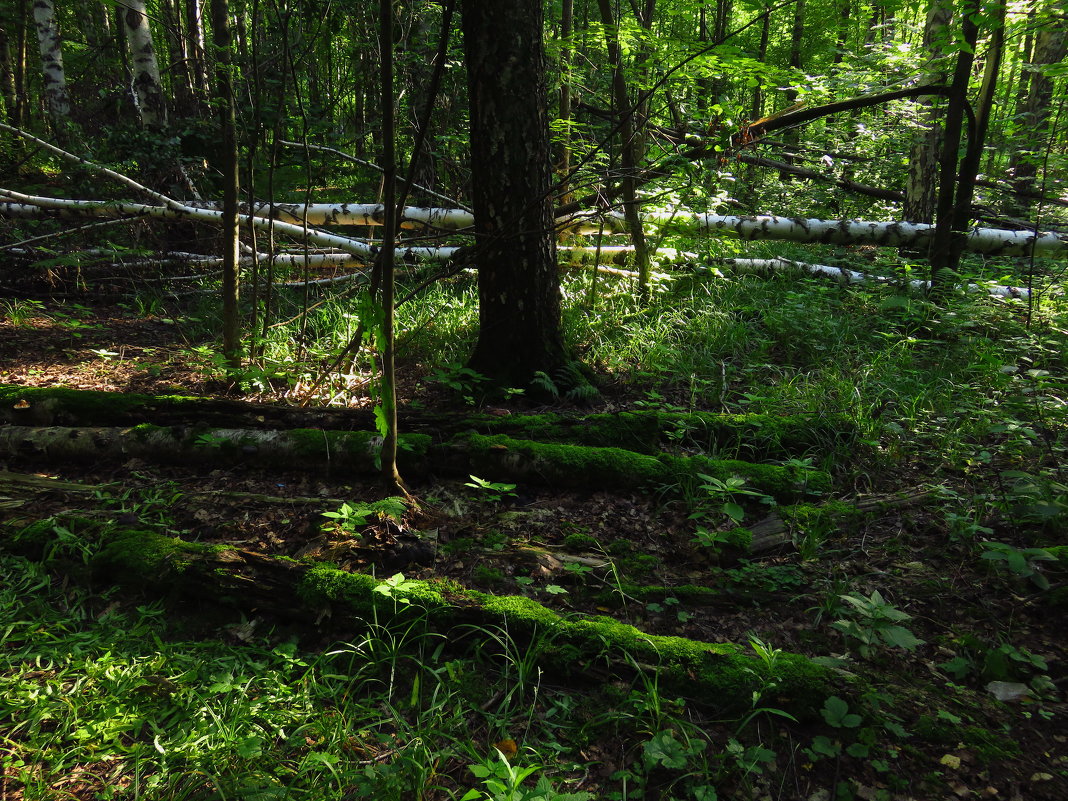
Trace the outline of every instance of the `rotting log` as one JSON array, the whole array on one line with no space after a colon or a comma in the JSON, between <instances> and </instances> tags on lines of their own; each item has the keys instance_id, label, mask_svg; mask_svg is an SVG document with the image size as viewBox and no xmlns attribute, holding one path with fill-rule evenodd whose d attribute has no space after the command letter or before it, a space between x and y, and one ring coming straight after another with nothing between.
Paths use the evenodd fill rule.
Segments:
<instances>
[{"instance_id":1,"label":"rotting log","mask_svg":"<svg viewBox=\"0 0 1068 801\"><path fill-rule=\"evenodd\" d=\"M617 447L648 454L679 445L717 454L730 454L759 461L815 454L822 456L852 445L859 435L855 422L844 415L798 415L730 414L639 410L614 413L575 414L557 413L522 415L404 413L401 428L408 432L432 434L437 442L464 431L604 447ZM315 409L206 397L105 392L57 387L40 388L0 384L0 422L18 426L130 426L147 423L163 426L192 426L229 429L305 428L348 431L375 427L371 413L364 410L324 408Z\"/></svg>"},{"instance_id":2,"label":"rotting log","mask_svg":"<svg viewBox=\"0 0 1068 801\"><path fill-rule=\"evenodd\" d=\"M821 504L802 504L781 507L771 514L749 527L753 537L747 551L752 554L759 554L796 543L798 537L812 535L824 539L830 532L873 513L886 509L907 507L922 504L930 498L930 493L922 489L914 489L905 492L865 497L851 503L832 501Z\"/></svg>"},{"instance_id":3,"label":"rotting log","mask_svg":"<svg viewBox=\"0 0 1068 801\"><path fill-rule=\"evenodd\" d=\"M723 480L740 475L755 489L785 503L828 491L831 479L826 472L796 465L783 466L695 456L649 455L618 448L548 443L468 433L434 446L425 434L401 434L400 459L406 472L416 474L431 471L455 475L482 474L498 479L577 488L639 490L693 482L701 473ZM207 463L216 466L244 465L275 470L309 470L368 475L378 472L377 449L381 440L376 433L301 429L289 431L242 429L204 429L144 424L132 427L0 427L0 456L35 460L93 462L103 460L120 461L136 458L154 462Z\"/></svg>"},{"instance_id":4,"label":"rotting log","mask_svg":"<svg viewBox=\"0 0 1068 801\"><path fill-rule=\"evenodd\" d=\"M76 428L57 426L34 427L10 426L0 428L0 454L9 457L86 462L102 460L121 461L136 457L151 462L206 463L216 466L248 464L264 468L309 470L369 474L378 471L377 456L381 439L375 432L298 429L285 431L245 429L213 429L142 424L131 428L108 427L88 427ZM406 470L419 470L430 444L430 437L418 434L405 434L400 438Z\"/></svg>"},{"instance_id":5,"label":"rotting log","mask_svg":"<svg viewBox=\"0 0 1068 801\"><path fill-rule=\"evenodd\" d=\"M186 597L251 613L304 622L328 620L331 627L350 631L372 619L382 624L396 618L409 625L414 617L422 617L432 628L445 634L462 632L467 639L480 630L502 628L519 644L539 638L541 664L548 672L580 677L608 666L614 675L632 675L634 663L654 666L660 686L713 710L747 710L754 693L775 682L777 705L802 717L813 717L831 688L831 672L799 654L779 653L771 676L767 663L735 643L709 643L678 637L652 635L608 617L564 616L528 597L488 595L445 582L411 581L389 584L366 574L350 573L329 564L303 562L162 536L159 532L96 524L76 519L61 521L68 533L61 553L53 549L55 520L44 520L28 526L0 525L0 548L35 556L50 550L53 568L68 552L96 582L108 582L157 596Z\"/></svg>"}]
</instances>

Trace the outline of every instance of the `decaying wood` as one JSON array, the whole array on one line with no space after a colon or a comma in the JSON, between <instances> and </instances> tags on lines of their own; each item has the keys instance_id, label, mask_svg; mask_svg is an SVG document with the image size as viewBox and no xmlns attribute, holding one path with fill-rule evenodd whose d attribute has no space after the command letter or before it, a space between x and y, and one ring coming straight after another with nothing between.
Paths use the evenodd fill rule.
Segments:
<instances>
[{"instance_id":1,"label":"decaying wood","mask_svg":"<svg viewBox=\"0 0 1068 801\"><path fill-rule=\"evenodd\" d=\"M748 551L754 554L764 553L780 547L792 545L798 533L777 514L773 513L750 527L754 537ZM905 492L859 498L852 506L859 513L872 512L886 508L902 508L924 503L930 496L930 492L922 489L914 489Z\"/></svg>"}]
</instances>

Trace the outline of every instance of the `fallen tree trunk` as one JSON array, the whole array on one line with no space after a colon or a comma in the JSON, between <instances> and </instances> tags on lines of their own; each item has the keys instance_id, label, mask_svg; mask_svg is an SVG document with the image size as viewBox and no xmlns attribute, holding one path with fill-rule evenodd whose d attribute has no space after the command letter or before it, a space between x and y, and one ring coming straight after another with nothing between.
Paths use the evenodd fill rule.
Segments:
<instances>
[{"instance_id":1,"label":"fallen tree trunk","mask_svg":"<svg viewBox=\"0 0 1068 801\"><path fill-rule=\"evenodd\" d=\"M755 490L786 503L830 488L830 476L819 470L695 456L647 455L619 448L534 442L497 435L463 434L433 446L427 434L405 434L401 435L399 461L406 472L417 476L430 470L453 475L492 475L495 479L591 489L643 490L694 481L700 473L724 480L740 475ZM156 462L208 464L225 466L241 464L269 470L308 470L366 475L378 474L381 438L373 432L302 429L286 431L246 429L217 429L143 424L130 428L96 427L89 428L8 426L0 429L0 457L88 462L123 461L133 458Z\"/></svg>"},{"instance_id":2,"label":"fallen tree trunk","mask_svg":"<svg viewBox=\"0 0 1068 801\"><path fill-rule=\"evenodd\" d=\"M564 616L528 597L491 595L458 587L455 582L378 580L372 576L344 571L331 564L297 561L228 547L188 542L149 530L124 528L71 518L60 521L46 520L26 526L0 525L0 547L35 556L56 551L54 527L60 523L67 532L63 547L79 557L68 565L72 575L89 572L96 582L108 581L155 595L187 597L211 604L308 624L329 619L331 625L349 631L372 620L385 624L392 620L409 624L417 616L455 644L470 639L472 632L505 629L520 648L537 636L543 645L536 652L543 670L576 678L589 675L593 665L609 664L613 674L634 675L636 665L649 665L661 686L707 707L723 710L748 709L753 693L776 681L776 703L802 717L812 717L830 691L830 672L800 654L778 653L773 675L757 655L734 643L711 643L649 634L608 617Z\"/></svg>"},{"instance_id":3,"label":"fallen tree trunk","mask_svg":"<svg viewBox=\"0 0 1068 801\"><path fill-rule=\"evenodd\" d=\"M929 245L934 233L934 226L915 223L791 218L768 215L740 216L682 211L644 212L642 223L691 232L701 231L750 240L775 240L825 244L870 245L921 250ZM158 206L142 204L49 198L0 190L0 195L14 202L0 203L0 215L59 214L86 216L153 217L163 219L190 219L218 224L221 212L206 208ZM1068 254L1068 236L1054 233L984 228L975 228L965 233L964 248L970 251L989 255L1028 256L1033 252L1039 255L1058 257ZM336 248L359 258L368 259L377 254L377 246L359 240L318 231L292 223L245 215L244 220L259 228L267 229L273 225L276 231L319 245ZM579 233L625 232L626 222L621 212L575 214L557 221L562 227L576 229ZM456 254L456 247L406 247L402 241L397 246L398 257L410 260L447 260ZM381 208L338 204L331 213L323 212L323 218L341 219L341 210L348 208ZM360 211L359 220L373 219L374 213ZM424 209L430 216L447 210Z\"/></svg>"},{"instance_id":4,"label":"fallen tree trunk","mask_svg":"<svg viewBox=\"0 0 1068 801\"><path fill-rule=\"evenodd\" d=\"M405 430L434 436L439 441L470 431L486 435L507 435L514 438L623 449L650 456L679 445L713 454L724 454L761 461L827 454L851 447L858 435L856 423L844 415L779 415L639 410L615 413L512 415L480 414L405 414L402 419ZM136 426L147 423L189 429L191 420L202 430L209 428L350 430L374 427L372 413L354 409L312 408L190 396L119 393L64 388L0 385L0 422L16 427L82 426Z\"/></svg>"},{"instance_id":5,"label":"fallen tree trunk","mask_svg":"<svg viewBox=\"0 0 1068 801\"><path fill-rule=\"evenodd\" d=\"M723 264L740 271L773 271L785 268L795 268L819 275L825 275L836 279L843 283L872 283L903 284L911 289L928 290L931 286L931 281L915 279L903 282L899 277L876 275L834 266L801 262L778 258L771 259L727 258L715 260L717 264ZM1008 285L970 283L960 287L969 292L986 292L991 295L1000 297L1025 298L1030 297L1030 290L1025 287L1019 287Z\"/></svg>"},{"instance_id":6,"label":"fallen tree trunk","mask_svg":"<svg viewBox=\"0 0 1068 801\"><path fill-rule=\"evenodd\" d=\"M760 521L749 527L752 537L748 550L751 554L760 554L786 546L796 546L800 540L813 535L821 543L832 532L871 513L891 508L900 508L922 504L931 497L931 493L921 488L900 493L866 497L851 503L834 501L823 504L805 504L781 507Z\"/></svg>"}]
</instances>

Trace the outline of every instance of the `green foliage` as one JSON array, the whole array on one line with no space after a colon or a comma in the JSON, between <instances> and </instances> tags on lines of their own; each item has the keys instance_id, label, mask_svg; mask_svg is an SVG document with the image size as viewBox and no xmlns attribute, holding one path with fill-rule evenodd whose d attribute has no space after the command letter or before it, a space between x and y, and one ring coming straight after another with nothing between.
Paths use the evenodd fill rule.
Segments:
<instances>
[{"instance_id":1,"label":"green foliage","mask_svg":"<svg viewBox=\"0 0 1068 801\"><path fill-rule=\"evenodd\" d=\"M400 521L408 509L408 503L402 498L391 496L378 501L370 502L343 503L336 511L321 512L321 516L332 522L322 524L322 530L327 531L335 530L359 537L359 529L367 525L369 520L375 519Z\"/></svg>"},{"instance_id":2,"label":"green foliage","mask_svg":"<svg viewBox=\"0 0 1068 801\"><path fill-rule=\"evenodd\" d=\"M486 790L471 789L461 797L461 801L590 801L594 796L587 792L568 793L557 791L546 776L540 777L534 787L522 787L523 782L543 769L536 765L521 768L513 765L501 750L495 748L496 756L486 758L482 763L469 765L469 771L485 786Z\"/></svg>"},{"instance_id":3,"label":"green foliage","mask_svg":"<svg viewBox=\"0 0 1068 801\"><path fill-rule=\"evenodd\" d=\"M1011 545L999 542L983 541L981 558L989 561L1012 574L1015 579L1028 580L1040 590L1050 589L1049 579L1042 573L1040 563L1057 561L1057 557L1043 548L1017 548Z\"/></svg>"},{"instance_id":4,"label":"green foliage","mask_svg":"<svg viewBox=\"0 0 1068 801\"><path fill-rule=\"evenodd\" d=\"M513 483L492 482L470 474L471 481L463 485L476 490L476 497L480 500L487 503L498 503L507 497L516 497L515 489L517 485Z\"/></svg>"},{"instance_id":5,"label":"green foliage","mask_svg":"<svg viewBox=\"0 0 1068 801\"><path fill-rule=\"evenodd\" d=\"M847 617L833 622L832 627L842 632L855 646L862 657L870 658L883 648L897 648L910 651L923 644L910 630L900 624L911 619L910 615L898 609L884 599L879 591L873 591L869 597L847 594L839 597L849 605L843 610Z\"/></svg>"}]
</instances>

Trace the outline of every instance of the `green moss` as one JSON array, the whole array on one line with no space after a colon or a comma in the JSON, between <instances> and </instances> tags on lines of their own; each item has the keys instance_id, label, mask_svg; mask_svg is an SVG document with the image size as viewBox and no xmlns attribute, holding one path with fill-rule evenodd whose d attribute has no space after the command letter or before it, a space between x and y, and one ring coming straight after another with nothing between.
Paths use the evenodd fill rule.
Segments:
<instances>
[{"instance_id":1,"label":"green moss","mask_svg":"<svg viewBox=\"0 0 1068 801\"><path fill-rule=\"evenodd\" d=\"M597 539L590 535L582 533L574 533L565 537L562 542L563 546L571 550L592 550L598 548L599 544Z\"/></svg>"},{"instance_id":2,"label":"green moss","mask_svg":"<svg viewBox=\"0 0 1068 801\"><path fill-rule=\"evenodd\" d=\"M297 596L311 607L320 607L332 604L339 604L359 614L367 614L380 610L386 613L396 611L398 602L424 610L436 618L447 618L450 605L441 592L426 581L406 581L399 587L390 589L384 593L378 588L389 587L387 583L365 574L348 572L328 564L316 564L307 570L296 589Z\"/></svg>"},{"instance_id":3,"label":"green moss","mask_svg":"<svg viewBox=\"0 0 1068 801\"><path fill-rule=\"evenodd\" d=\"M468 593L468 598L482 609L491 622L507 622L509 627L515 627L524 631L529 631L538 626L556 630L563 622L563 618L557 613L534 600L523 596L498 596L472 591Z\"/></svg>"},{"instance_id":4,"label":"green moss","mask_svg":"<svg viewBox=\"0 0 1068 801\"><path fill-rule=\"evenodd\" d=\"M753 540L753 534L750 529L742 527L737 527L726 532L724 538L723 543L727 546L742 552L748 552Z\"/></svg>"},{"instance_id":5,"label":"green moss","mask_svg":"<svg viewBox=\"0 0 1068 801\"><path fill-rule=\"evenodd\" d=\"M471 469L492 472L495 479L532 480L575 487L636 489L692 481L698 472L724 480L736 475L744 477L751 486L780 500L796 499L810 493L823 492L830 488L830 476L824 472L800 467L756 464L735 460L718 460L702 457L652 456L618 448L581 446L516 439L503 435L487 436L469 433L454 441L469 458Z\"/></svg>"},{"instance_id":6,"label":"green moss","mask_svg":"<svg viewBox=\"0 0 1068 801\"><path fill-rule=\"evenodd\" d=\"M956 723L929 715L921 715L912 729L915 734L926 741L943 746L953 746L962 743L972 748L980 758L982 764L989 764L1016 757L1021 753L1019 744L1012 739L978 726Z\"/></svg>"},{"instance_id":7,"label":"green moss","mask_svg":"<svg viewBox=\"0 0 1068 801\"><path fill-rule=\"evenodd\" d=\"M154 408L164 404L174 406L190 406L206 399L180 395L168 395L156 396L133 393L102 392L58 387L34 388L11 385L0 385L0 408L5 409L5 416L17 424L52 425L77 424L112 425L128 421L131 414L139 412L148 413ZM19 410L14 408L22 400L30 405Z\"/></svg>"},{"instance_id":8,"label":"green moss","mask_svg":"<svg viewBox=\"0 0 1068 801\"><path fill-rule=\"evenodd\" d=\"M170 584L185 571L195 557L223 550L225 546L186 542L178 538L165 536L150 530L115 528L103 532L101 549L92 560L94 571L118 577L123 584Z\"/></svg>"},{"instance_id":9,"label":"green moss","mask_svg":"<svg viewBox=\"0 0 1068 801\"><path fill-rule=\"evenodd\" d=\"M481 432L542 440L565 441L591 446L623 448L646 454L655 454L669 441L684 441L710 451L729 451L749 453L759 459L778 459L801 455L816 450L825 453L850 445L858 436L854 421L843 415L820 416L814 415L776 416L756 414L720 414L699 412L689 413L642 410L610 414L592 414L579 417L560 414L476 418L471 421Z\"/></svg>"},{"instance_id":10,"label":"green moss","mask_svg":"<svg viewBox=\"0 0 1068 801\"><path fill-rule=\"evenodd\" d=\"M504 574L500 569L483 565L478 565L473 569L472 576L476 582L482 584L490 586L500 586L505 582L505 578Z\"/></svg>"},{"instance_id":11,"label":"green moss","mask_svg":"<svg viewBox=\"0 0 1068 801\"><path fill-rule=\"evenodd\" d=\"M663 466L653 457L617 448L605 448L538 442L516 439L503 435L488 436L470 434L456 440L469 458L472 470L496 471L494 478L534 479L553 484L592 488L607 486L634 488L654 483L664 476ZM501 477L500 472L508 473Z\"/></svg>"}]
</instances>

